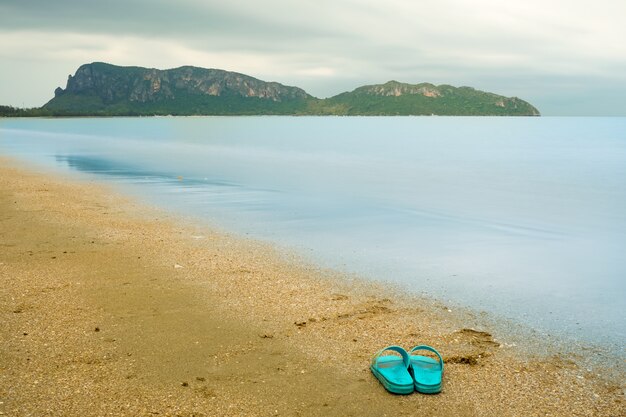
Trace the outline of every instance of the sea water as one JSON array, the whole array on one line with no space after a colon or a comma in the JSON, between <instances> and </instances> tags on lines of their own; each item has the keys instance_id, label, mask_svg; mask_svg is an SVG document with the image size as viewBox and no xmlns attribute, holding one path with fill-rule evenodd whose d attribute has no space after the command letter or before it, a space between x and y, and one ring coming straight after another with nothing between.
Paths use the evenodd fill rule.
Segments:
<instances>
[{"instance_id":1,"label":"sea water","mask_svg":"<svg viewBox=\"0 0 626 417\"><path fill-rule=\"evenodd\" d=\"M86 175L117 184L124 191L171 210L204 219L225 229L290 247L322 265L360 274L364 277L396 284L407 291L483 311L519 323L547 335L555 334L606 347L623 356L626 337L626 118L274 117L163 117L153 118L0 119L0 154L39 164L44 168Z\"/></svg>"}]
</instances>

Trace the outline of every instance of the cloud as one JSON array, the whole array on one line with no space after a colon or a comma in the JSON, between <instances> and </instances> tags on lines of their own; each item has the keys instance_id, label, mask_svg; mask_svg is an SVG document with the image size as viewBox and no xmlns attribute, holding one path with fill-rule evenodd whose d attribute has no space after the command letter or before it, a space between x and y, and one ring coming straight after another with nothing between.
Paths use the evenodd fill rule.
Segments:
<instances>
[{"instance_id":1,"label":"cloud","mask_svg":"<svg viewBox=\"0 0 626 417\"><path fill-rule=\"evenodd\" d=\"M574 98L565 83L554 82L560 79L587 85L598 84L597 94L609 95L611 84L617 92L626 90L626 30L621 20L626 14L626 3L621 0L566 0L511 2L492 0L388 0L384 2L363 0L289 0L176 1L155 0L149 1L111 0L104 2L69 0L34 0L10 1L0 3L0 99L6 103L39 105L51 97L54 87L63 84L68 74L85 62L104 61L122 65L135 65L169 68L187 64L243 72L259 78L301 86L311 93L322 97L352 89L363 83L373 83L396 79L401 81L463 84L507 95L517 95L557 114L558 95ZM27 86L17 86L15 80L28 79ZM593 89L579 88L586 93L593 94Z\"/></svg>"}]
</instances>

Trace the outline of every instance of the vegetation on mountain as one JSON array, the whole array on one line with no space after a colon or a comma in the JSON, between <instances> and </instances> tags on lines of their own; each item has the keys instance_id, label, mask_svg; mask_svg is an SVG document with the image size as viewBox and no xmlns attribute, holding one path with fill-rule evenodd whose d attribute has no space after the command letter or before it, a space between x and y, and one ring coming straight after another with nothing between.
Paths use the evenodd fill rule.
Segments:
<instances>
[{"instance_id":1,"label":"vegetation on mountain","mask_svg":"<svg viewBox=\"0 0 626 417\"><path fill-rule=\"evenodd\" d=\"M446 115L450 116L507 115L539 116L538 110L528 103L516 97L510 98L477 90L470 87L455 87L448 85L437 86L426 83L412 85L391 81L384 84L364 86L350 92L343 93L325 100L324 107L330 109L331 114L360 115Z\"/></svg>"},{"instance_id":2,"label":"vegetation on mountain","mask_svg":"<svg viewBox=\"0 0 626 417\"><path fill-rule=\"evenodd\" d=\"M18 109L8 106L0 106L0 116L140 116L163 115L505 115L539 116L537 109L528 103L516 97L510 98L465 87L459 88L447 85L417 84L408 84L391 81L384 84L364 86L326 99L315 98L298 87L287 86L274 82L267 82L242 74L215 69L207 69L188 66L167 70L150 69L139 67L122 67L104 63L92 63L80 66L74 76L70 75L65 89L57 88L53 99L40 108L28 109Z\"/></svg>"}]
</instances>

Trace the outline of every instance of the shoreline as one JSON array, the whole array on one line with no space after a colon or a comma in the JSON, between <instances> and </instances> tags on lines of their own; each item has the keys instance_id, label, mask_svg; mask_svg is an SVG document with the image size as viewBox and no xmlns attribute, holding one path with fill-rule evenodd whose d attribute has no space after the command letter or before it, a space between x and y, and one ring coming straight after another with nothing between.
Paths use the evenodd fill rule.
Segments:
<instances>
[{"instance_id":1,"label":"shoreline","mask_svg":"<svg viewBox=\"0 0 626 417\"><path fill-rule=\"evenodd\" d=\"M301 263L297 257L278 253L269 245L190 225L171 215L138 204L102 186L34 173L12 160L0 159L0 275L5 283L0 291L2 318L0 354L0 411L8 415L154 415L321 415L411 415L416 409L426 415L618 415L625 411L623 387L582 368L569 357L525 356L522 348L513 349L495 340L487 331L469 329L470 317L457 317L435 302L402 297L380 284L361 281ZM370 356L386 345L399 344L407 348L424 343L439 349L447 363L442 394L399 397L388 394L368 370Z\"/></svg>"}]
</instances>

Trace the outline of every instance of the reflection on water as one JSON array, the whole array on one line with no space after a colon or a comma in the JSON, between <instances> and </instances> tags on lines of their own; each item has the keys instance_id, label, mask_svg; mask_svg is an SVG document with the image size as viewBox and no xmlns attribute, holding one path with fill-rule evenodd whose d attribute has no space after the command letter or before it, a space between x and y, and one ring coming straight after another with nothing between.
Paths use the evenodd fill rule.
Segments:
<instances>
[{"instance_id":1,"label":"reflection on water","mask_svg":"<svg viewBox=\"0 0 626 417\"><path fill-rule=\"evenodd\" d=\"M210 117L198 118L6 120L0 121L0 151L55 169L79 172L121 185L124 190L168 208L210 220L226 228L294 247L321 263L377 279L395 281L408 290L495 312L549 333L557 333L611 344L621 351L626 332L626 255L626 118L370 118Z\"/></svg>"},{"instance_id":2,"label":"reflection on water","mask_svg":"<svg viewBox=\"0 0 626 417\"><path fill-rule=\"evenodd\" d=\"M165 172L136 169L129 165L111 163L111 162L104 159L90 156L74 155L55 155L55 159L58 165L62 166L65 165L71 169L87 173L108 176L119 177L123 180L129 180L134 181L138 178L142 178L150 182L161 183L168 183L172 185L182 185L180 176L174 176ZM222 181L209 180L207 177L201 180L186 178L184 184L186 187L202 185L207 185L229 187L236 187L236 184Z\"/></svg>"}]
</instances>

